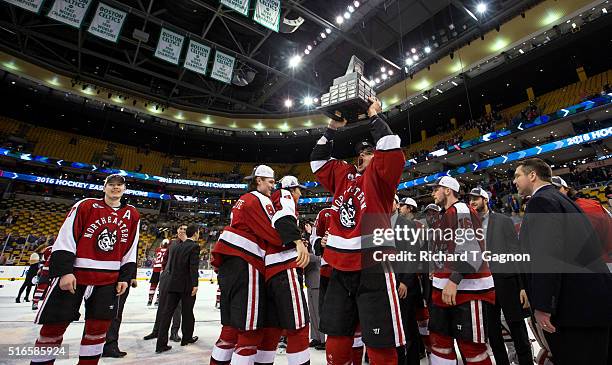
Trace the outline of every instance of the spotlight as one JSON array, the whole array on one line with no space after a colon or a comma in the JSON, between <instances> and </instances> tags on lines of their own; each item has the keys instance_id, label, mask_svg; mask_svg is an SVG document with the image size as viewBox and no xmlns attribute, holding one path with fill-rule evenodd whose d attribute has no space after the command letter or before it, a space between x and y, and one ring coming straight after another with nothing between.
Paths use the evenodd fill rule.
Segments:
<instances>
[{"instance_id":1,"label":"spotlight","mask_svg":"<svg viewBox=\"0 0 612 365\"><path fill-rule=\"evenodd\" d=\"M313 103L314 102L312 97L308 96L307 96L303 98L303 104L306 106L311 106Z\"/></svg>"},{"instance_id":2,"label":"spotlight","mask_svg":"<svg viewBox=\"0 0 612 365\"><path fill-rule=\"evenodd\" d=\"M289 61L289 67L294 68L298 66L300 64L301 60L301 56L297 55L295 55L291 57Z\"/></svg>"},{"instance_id":3,"label":"spotlight","mask_svg":"<svg viewBox=\"0 0 612 365\"><path fill-rule=\"evenodd\" d=\"M380 81L380 78L377 77L375 80L375 81L376 84L380 83L381 79Z\"/></svg>"},{"instance_id":4,"label":"spotlight","mask_svg":"<svg viewBox=\"0 0 612 365\"><path fill-rule=\"evenodd\" d=\"M381 77L382 77L383 80L386 80L388 77L386 73L383 73Z\"/></svg>"},{"instance_id":5,"label":"spotlight","mask_svg":"<svg viewBox=\"0 0 612 365\"><path fill-rule=\"evenodd\" d=\"M370 86L374 86L375 84L375 80L371 79L370 79L368 83Z\"/></svg>"},{"instance_id":6,"label":"spotlight","mask_svg":"<svg viewBox=\"0 0 612 365\"><path fill-rule=\"evenodd\" d=\"M601 9L602 13L607 14L608 13L606 8L605 7Z\"/></svg>"},{"instance_id":7,"label":"spotlight","mask_svg":"<svg viewBox=\"0 0 612 365\"><path fill-rule=\"evenodd\" d=\"M344 22L344 18L340 15L336 17L336 23L340 25L341 24Z\"/></svg>"},{"instance_id":8,"label":"spotlight","mask_svg":"<svg viewBox=\"0 0 612 365\"><path fill-rule=\"evenodd\" d=\"M386 70L386 69L383 65L380 69L380 70L383 74Z\"/></svg>"},{"instance_id":9,"label":"spotlight","mask_svg":"<svg viewBox=\"0 0 612 365\"><path fill-rule=\"evenodd\" d=\"M524 51L521 49L519 49L519 52L520 54L524 54Z\"/></svg>"},{"instance_id":10,"label":"spotlight","mask_svg":"<svg viewBox=\"0 0 612 365\"><path fill-rule=\"evenodd\" d=\"M392 72L394 71L390 69L388 72L388 75L391 76L392 76L394 72Z\"/></svg>"},{"instance_id":11,"label":"spotlight","mask_svg":"<svg viewBox=\"0 0 612 365\"><path fill-rule=\"evenodd\" d=\"M411 47L411 51L414 55L415 54L417 50L415 50L417 49L413 47L412 49Z\"/></svg>"},{"instance_id":12,"label":"spotlight","mask_svg":"<svg viewBox=\"0 0 612 365\"><path fill-rule=\"evenodd\" d=\"M315 97L313 100L314 103L318 103L319 101L319 99Z\"/></svg>"},{"instance_id":13,"label":"spotlight","mask_svg":"<svg viewBox=\"0 0 612 365\"><path fill-rule=\"evenodd\" d=\"M284 102L284 106L287 108L291 108L293 105L293 101L290 99L286 99Z\"/></svg>"},{"instance_id":14,"label":"spotlight","mask_svg":"<svg viewBox=\"0 0 612 365\"><path fill-rule=\"evenodd\" d=\"M304 52L304 54L308 55L310 52L307 48Z\"/></svg>"},{"instance_id":15,"label":"spotlight","mask_svg":"<svg viewBox=\"0 0 612 365\"><path fill-rule=\"evenodd\" d=\"M451 82L454 86L458 86L458 85L455 81L451 81Z\"/></svg>"},{"instance_id":16,"label":"spotlight","mask_svg":"<svg viewBox=\"0 0 612 365\"><path fill-rule=\"evenodd\" d=\"M321 38L324 39L325 39L327 35L326 34L325 32L321 32L320 35Z\"/></svg>"},{"instance_id":17,"label":"spotlight","mask_svg":"<svg viewBox=\"0 0 612 365\"><path fill-rule=\"evenodd\" d=\"M357 8L361 5L360 4L359 1L354 1L353 4L354 7Z\"/></svg>"},{"instance_id":18,"label":"spotlight","mask_svg":"<svg viewBox=\"0 0 612 365\"><path fill-rule=\"evenodd\" d=\"M309 51L312 50L313 46L312 48L312 45L308 45L307 48Z\"/></svg>"},{"instance_id":19,"label":"spotlight","mask_svg":"<svg viewBox=\"0 0 612 365\"><path fill-rule=\"evenodd\" d=\"M350 13L354 12L355 10L355 8L351 5L350 4L347 8Z\"/></svg>"},{"instance_id":20,"label":"spotlight","mask_svg":"<svg viewBox=\"0 0 612 365\"><path fill-rule=\"evenodd\" d=\"M573 29L576 29L577 26L576 23L572 23L571 25Z\"/></svg>"},{"instance_id":21,"label":"spotlight","mask_svg":"<svg viewBox=\"0 0 612 365\"><path fill-rule=\"evenodd\" d=\"M407 58L405 61L406 65L410 66L414 64L414 62L411 58Z\"/></svg>"},{"instance_id":22,"label":"spotlight","mask_svg":"<svg viewBox=\"0 0 612 365\"><path fill-rule=\"evenodd\" d=\"M349 12L345 12L343 16L344 16L344 18L348 20L350 18L351 14Z\"/></svg>"},{"instance_id":23,"label":"spotlight","mask_svg":"<svg viewBox=\"0 0 612 365\"><path fill-rule=\"evenodd\" d=\"M326 28L325 31L328 35L329 34L332 32L330 28Z\"/></svg>"},{"instance_id":24,"label":"spotlight","mask_svg":"<svg viewBox=\"0 0 612 365\"><path fill-rule=\"evenodd\" d=\"M487 11L487 6L486 4L481 2L482 3L478 3L476 7L476 11L481 14Z\"/></svg>"},{"instance_id":25,"label":"spotlight","mask_svg":"<svg viewBox=\"0 0 612 365\"><path fill-rule=\"evenodd\" d=\"M427 46L424 48L425 53L429 54L431 51L431 47Z\"/></svg>"},{"instance_id":26,"label":"spotlight","mask_svg":"<svg viewBox=\"0 0 612 365\"><path fill-rule=\"evenodd\" d=\"M412 58L415 62L419 60L419 56L416 54L415 53L412 57Z\"/></svg>"},{"instance_id":27,"label":"spotlight","mask_svg":"<svg viewBox=\"0 0 612 365\"><path fill-rule=\"evenodd\" d=\"M442 93L444 92L440 89L438 87L437 89L436 87L436 91L441 94Z\"/></svg>"}]
</instances>

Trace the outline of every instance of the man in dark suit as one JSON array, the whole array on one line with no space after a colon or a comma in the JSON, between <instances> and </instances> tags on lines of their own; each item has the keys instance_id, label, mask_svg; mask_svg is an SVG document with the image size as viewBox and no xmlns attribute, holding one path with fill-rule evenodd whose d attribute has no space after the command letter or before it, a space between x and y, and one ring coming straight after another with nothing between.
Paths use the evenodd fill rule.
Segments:
<instances>
[{"instance_id":1,"label":"man in dark suit","mask_svg":"<svg viewBox=\"0 0 612 365\"><path fill-rule=\"evenodd\" d=\"M533 365L533 359L532 349L524 319L529 314L527 310L529 306L526 293L521 282L518 267L514 262L504 263L490 261L489 266L493 277L496 294L496 302L489 312L489 340L497 365L510 365L509 359L502 334L501 315L502 311L509 328L516 351L517 360L520 365ZM485 237L485 249L493 254L513 254L519 252L519 244L512 220L508 216L491 211L488 206L489 198L488 192L478 186L470 191L470 204L481 216Z\"/></svg>"},{"instance_id":2,"label":"man in dark suit","mask_svg":"<svg viewBox=\"0 0 612 365\"><path fill-rule=\"evenodd\" d=\"M552 169L543 160L535 158L520 162L515 172L514 181L521 196L530 196L520 233L520 245L523 252L530 254L531 261L525 265L527 291L536 322L542 329L550 347L555 365L576 364L603 365L607 364L609 330L612 323L612 276L602 259L602 244L587 218L574 202L557 191L551 184Z\"/></svg>"},{"instance_id":3,"label":"man in dark suit","mask_svg":"<svg viewBox=\"0 0 612 365\"><path fill-rule=\"evenodd\" d=\"M186 230L187 240L173 245L169 249L168 263L165 269L167 277L160 300L161 321L156 346L156 353L169 351L172 347L168 345L168 332L172 315L180 300L182 304L182 336L181 347L198 341L198 337L193 335L195 319L193 312L198 285L199 273L199 246L196 242L199 237L199 230L197 225L189 225Z\"/></svg>"}]
</instances>

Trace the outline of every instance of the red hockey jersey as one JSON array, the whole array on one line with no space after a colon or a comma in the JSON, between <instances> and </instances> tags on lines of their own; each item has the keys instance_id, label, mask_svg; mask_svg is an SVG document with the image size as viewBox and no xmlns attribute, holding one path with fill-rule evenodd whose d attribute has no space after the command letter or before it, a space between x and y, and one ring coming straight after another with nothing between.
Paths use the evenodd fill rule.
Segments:
<instances>
[{"instance_id":1,"label":"red hockey jersey","mask_svg":"<svg viewBox=\"0 0 612 365\"><path fill-rule=\"evenodd\" d=\"M400 137L393 134L386 123L378 117L373 117L369 127L376 143L374 155L363 175L357 174L356 167L345 162L331 158L332 141L336 131L328 129L325 134L317 143L311 155L311 167L319 182L333 194L332 214L327 245L323 257L333 268L344 271L359 271L364 263L370 263L371 259L362 255L362 246L372 247L372 234L375 229L385 229L390 227L390 218L394 197L405 163L405 158L400 146ZM386 247L387 251L393 249L393 247ZM379 250L385 247L375 247Z\"/></svg>"},{"instance_id":2,"label":"red hockey jersey","mask_svg":"<svg viewBox=\"0 0 612 365\"><path fill-rule=\"evenodd\" d=\"M88 198L77 202L71 209L59 232L56 240L52 248L50 267L50 277L57 277L70 273L74 274L79 285L106 285L115 283L119 281L127 282L136 277L136 258L139 235L140 216L136 208L130 205L123 205L117 209L108 206L103 199Z\"/></svg>"},{"instance_id":3,"label":"red hockey jersey","mask_svg":"<svg viewBox=\"0 0 612 365\"><path fill-rule=\"evenodd\" d=\"M611 272L612 270L612 218L607 210L598 202L591 199L579 198L574 201L586 215L598 236L601 244L602 244L602 255L604 262L606 262Z\"/></svg>"},{"instance_id":4,"label":"red hockey jersey","mask_svg":"<svg viewBox=\"0 0 612 365\"><path fill-rule=\"evenodd\" d=\"M456 303L460 304L474 300L483 300L495 304L494 282L487 263L477 254L475 260L473 252L482 252L485 243L478 239L478 233L481 228L481 220L476 211L462 202L458 201L444 212L438 226L442 233L433 242L432 253L459 254L467 252L467 261L458 263L449 259L442 262L434 262L432 301L437 305L443 307L447 306L442 300L441 292L453 275L460 278L452 281L460 280L457 287ZM473 229L474 233L458 236L459 229ZM452 232L452 234L444 234L444 232Z\"/></svg>"},{"instance_id":5,"label":"red hockey jersey","mask_svg":"<svg viewBox=\"0 0 612 365\"><path fill-rule=\"evenodd\" d=\"M168 247L157 247L155 251L155 258L153 266L153 272L159 272L163 271L163 265L165 256L167 255Z\"/></svg>"},{"instance_id":6,"label":"red hockey jersey","mask_svg":"<svg viewBox=\"0 0 612 365\"><path fill-rule=\"evenodd\" d=\"M47 246L41 255L40 264L41 265L38 274L41 278L46 277L48 277L49 273L49 269L50 259L52 252L52 246Z\"/></svg>"},{"instance_id":7,"label":"red hockey jersey","mask_svg":"<svg viewBox=\"0 0 612 365\"><path fill-rule=\"evenodd\" d=\"M316 244L317 240L322 239L328 231L329 229L332 213L333 210L330 208L323 208L318 214L313 225L311 234L310 239L311 246L314 248ZM321 259L320 275L329 278L331 275L332 267L327 263L323 257ZM324 254L325 250L322 246L322 251Z\"/></svg>"},{"instance_id":8,"label":"red hockey jersey","mask_svg":"<svg viewBox=\"0 0 612 365\"><path fill-rule=\"evenodd\" d=\"M265 265L265 279L268 280L278 273L293 268L297 268L300 270L296 264L297 255L297 251L293 242L283 244L279 233L279 240L269 242L266 248ZM300 239L298 225L298 218L297 203L293 198L290 191L283 189L278 189L272 195L271 199L275 209L275 213L272 218L271 224L278 233L279 227L277 224L280 220L288 218L295 222L295 228L297 231L293 239Z\"/></svg>"},{"instance_id":9,"label":"red hockey jersey","mask_svg":"<svg viewBox=\"0 0 612 365\"><path fill-rule=\"evenodd\" d=\"M281 239L271 223L275 211L270 198L256 191L252 191L241 196L232 209L230 225L225 227L212 251L212 265L217 268L222 264L224 255L240 257L252 265L261 272L265 272L264 260L266 247L270 242L274 242L278 245Z\"/></svg>"}]
</instances>

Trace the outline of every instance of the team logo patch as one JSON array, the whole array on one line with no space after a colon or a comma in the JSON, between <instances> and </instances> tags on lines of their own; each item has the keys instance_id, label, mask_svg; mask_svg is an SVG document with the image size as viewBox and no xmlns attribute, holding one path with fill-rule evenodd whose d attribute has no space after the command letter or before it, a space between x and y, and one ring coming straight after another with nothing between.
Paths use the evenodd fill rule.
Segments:
<instances>
[{"instance_id":1,"label":"team logo patch","mask_svg":"<svg viewBox=\"0 0 612 365\"><path fill-rule=\"evenodd\" d=\"M98 235L97 244L98 246L102 251L107 252L112 251L116 242L117 236L117 232L115 231L110 232L108 228L106 228Z\"/></svg>"},{"instance_id":2,"label":"team logo patch","mask_svg":"<svg viewBox=\"0 0 612 365\"><path fill-rule=\"evenodd\" d=\"M97 203L93 203L92 206L94 208L100 209L101 208L105 208Z\"/></svg>"},{"instance_id":3,"label":"team logo patch","mask_svg":"<svg viewBox=\"0 0 612 365\"><path fill-rule=\"evenodd\" d=\"M356 223L355 221L356 209L353 202L353 198L351 197L343 204L342 204L339 210L340 220L342 226L349 229L355 227Z\"/></svg>"}]
</instances>

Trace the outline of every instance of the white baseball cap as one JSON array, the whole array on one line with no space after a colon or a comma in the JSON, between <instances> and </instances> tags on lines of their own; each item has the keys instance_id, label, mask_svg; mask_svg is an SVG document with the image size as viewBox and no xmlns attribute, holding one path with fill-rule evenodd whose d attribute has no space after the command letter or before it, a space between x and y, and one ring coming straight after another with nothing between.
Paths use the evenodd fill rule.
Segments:
<instances>
[{"instance_id":1,"label":"white baseball cap","mask_svg":"<svg viewBox=\"0 0 612 365\"><path fill-rule=\"evenodd\" d=\"M399 197L396 193L394 196L394 201L399 203L400 201Z\"/></svg>"},{"instance_id":2,"label":"white baseball cap","mask_svg":"<svg viewBox=\"0 0 612 365\"><path fill-rule=\"evenodd\" d=\"M551 182L554 186L559 187L569 188L569 187L565 180L559 176L554 176L551 178Z\"/></svg>"},{"instance_id":3,"label":"white baseball cap","mask_svg":"<svg viewBox=\"0 0 612 365\"><path fill-rule=\"evenodd\" d=\"M460 185L458 181L454 178L449 176L444 176L440 178L434 183L426 185L431 187L440 186L441 186L449 188L454 191L458 193L459 193L460 189Z\"/></svg>"},{"instance_id":4,"label":"white baseball cap","mask_svg":"<svg viewBox=\"0 0 612 365\"><path fill-rule=\"evenodd\" d=\"M306 187L305 186L300 184L298 180L295 176L288 175L283 177L280 181L281 188L286 189L295 187L299 187L302 189L306 189Z\"/></svg>"},{"instance_id":5,"label":"white baseball cap","mask_svg":"<svg viewBox=\"0 0 612 365\"><path fill-rule=\"evenodd\" d=\"M429 204L425 207L424 211L431 210L433 210L439 212L441 211L441 209L438 205L431 203L433 204Z\"/></svg>"},{"instance_id":6,"label":"white baseball cap","mask_svg":"<svg viewBox=\"0 0 612 365\"><path fill-rule=\"evenodd\" d=\"M254 178L255 177L274 178L274 170L270 167L266 165L257 165L253 170L252 174L249 176L245 177L245 180L250 180Z\"/></svg>"},{"instance_id":7,"label":"white baseball cap","mask_svg":"<svg viewBox=\"0 0 612 365\"><path fill-rule=\"evenodd\" d=\"M490 199L488 192L480 187L476 187L470 191L469 195L474 196L481 197L486 199Z\"/></svg>"},{"instance_id":8,"label":"white baseball cap","mask_svg":"<svg viewBox=\"0 0 612 365\"><path fill-rule=\"evenodd\" d=\"M412 206L416 208L418 208L418 206L415 200L409 197L405 197L400 203L400 205L407 205Z\"/></svg>"}]
</instances>

